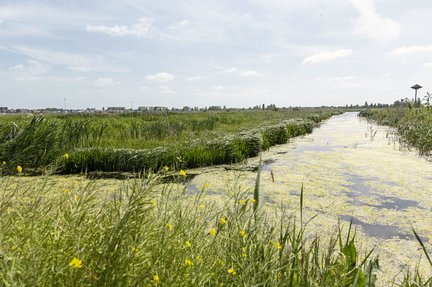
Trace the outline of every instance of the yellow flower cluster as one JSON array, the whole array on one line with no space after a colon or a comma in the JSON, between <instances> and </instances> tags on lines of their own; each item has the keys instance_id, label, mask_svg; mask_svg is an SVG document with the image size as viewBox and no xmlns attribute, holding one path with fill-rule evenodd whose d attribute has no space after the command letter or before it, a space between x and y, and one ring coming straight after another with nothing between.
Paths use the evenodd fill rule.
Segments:
<instances>
[{"instance_id":1,"label":"yellow flower cluster","mask_svg":"<svg viewBox=\"0 0 432 287\"><path fill-rule=\"evenodd\" d=\"M188 259L185 259L184 264L186 267L192 267L194 265L192 260Z\"/></svg>"},{"instance_id":2,"label":"yellow flower cluster","mask_svg":"<svg viewBox=\"0 0 432 287\"><path fill-rule=\"evenodd\" d=\"M73 268L82 268L82 261L79 259L75 257L70 261L69 266Z\"/></svg>"},{"instance_id":3,"label":"yellow flower cluster","mask_svg":"<svg viewBox=\"0 0 432 287\"><path fill-rule=\"evenodd\" d=\"M166 227L169 231L172 231L173 229L173 225L169 223L168 224L167 222Z\"/></svg>"},{"instance_id":4,"label":"yellow flower cluster","mask_svg":"<svg viewBox=\"0 0 432 287\"><path fill-rule=\"evenodd\" d=\"M186 172L182 169L179 171L179 175L185 177L187 176Z\"/></svg>"},{"instance_id":5,"label":"yellow flower cluster","mask_svg":"<svg viewBox=\"0 0 432 287\"><path fill-rule=\"evenodd\" d=\"M232 266L231 268L226 271L231 275L234 276L237 274L234 268Z\"/></svg>"},{"instance_id":6,"label":"yellow flower cluster","mask_svg":"<svg viewBox=\"0 0 432 287\"><path fill-rule=\"evenodd\" d=\"M209 230L209 233L211 236L215 236L217 234L217 230L213 228Z\"/></svg>"},{"instance_id":7,"label":"yellow flower cluster","mask_svg":"<svg viewBox=\"0 0 432 287\"><path fill-rule=\"evenodd\" d=\"M219 220L219 222L221 225L225 225L227 223L227 219L225 217L221 217Z\"/></svg>"}]
</instances>

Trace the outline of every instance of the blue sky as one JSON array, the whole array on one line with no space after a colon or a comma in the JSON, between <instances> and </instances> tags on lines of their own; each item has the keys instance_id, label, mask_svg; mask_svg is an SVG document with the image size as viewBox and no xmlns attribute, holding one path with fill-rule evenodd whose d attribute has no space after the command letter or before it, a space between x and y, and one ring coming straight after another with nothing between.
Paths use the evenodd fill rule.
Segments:
<instances>
[{"instance_id":1,"label":"blue sky","mask_svg":"<svg viewBox=\"0 0 432 287\"><path fill-rule=\"evenodd\" d=\"M120 106L166 106L170 107L224 105L231 107L247 107L262 104L275 104L279 106L307 106L361 104L365 101L390 103L397 99L413 96L412 85L418 83L424 87L419 94L432 90L432 37L429 30L431 24L432 4L431 0L238 0L198 1L78 0L0 1L0 106L36 108L45 107L63 107L65 97L69 108Z\"/></svg>"}]
</instances>

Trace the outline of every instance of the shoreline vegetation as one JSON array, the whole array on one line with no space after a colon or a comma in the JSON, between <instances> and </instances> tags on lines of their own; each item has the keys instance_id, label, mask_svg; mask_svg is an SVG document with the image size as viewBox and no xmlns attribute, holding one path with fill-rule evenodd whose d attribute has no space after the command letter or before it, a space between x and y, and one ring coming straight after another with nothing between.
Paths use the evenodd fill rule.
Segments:
<instances>
[{"instance_id":1,"label":"shoreline vegetation","mask_svg":"<svg viewBox=\"0 0 432 287\"><path fill-rule=\"evenodd\" d=\"M3 174L15 174L17 164L22 167L25 173L36 174L48 171L64 174L96 171L109 172L140 172L160 169L166 166L172 168L191 168L222 164L238 163L249 157L257 156L259 152L277 144L287 143L290 138L312 132L314 126L334 115L342 113L342 111L327 109L295 109L284 111L201 112L197 113L185 113L109 115L83 115L13 116L0 118L0 159L7 164L2 167Z\"/></svg>"},{"instance_id":2,"label":"shoreline vegetation","mask_svg":"<svg viewBox=\"0 0 432 287\"><path fill-rule=\"evenodd\" d=\"M421 156L428 156L432 155L432 107L422 107L414 108L411 106L401 106L403 107L398 107L374 109L368 109L360 112L359 115L368 119L376 122L381 125L386 125L395 128L400 138L399 140L401 145L408 149L415 148Z\"/></svg>"}]
</instances>

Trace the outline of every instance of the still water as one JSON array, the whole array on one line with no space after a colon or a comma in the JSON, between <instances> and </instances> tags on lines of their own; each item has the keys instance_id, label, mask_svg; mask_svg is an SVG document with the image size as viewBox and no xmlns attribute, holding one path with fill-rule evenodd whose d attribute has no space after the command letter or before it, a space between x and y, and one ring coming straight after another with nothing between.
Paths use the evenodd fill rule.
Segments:
<instances>
[{"instance_id":1,"label":"still water","mask_svg":"<svg viewBox=\"0 0 432 287\"><path fill-rule=\"evenodd\" d=\"M310 223L309 232L325 237L336 228L339 219L346 228L351 218L357 230L358 247L365 252L375 246L375 255L379 254L382 269L380 285L384 286L407 264L413 267L420 261L420 269L427 273L431 271L424 259L412 231L413 226L425 242L432 253L432 162L400 147L396 135L390 128L374 125L357 116L357 113L347 113L333 117L314 130L312 134L293 139L287 144L274 147L262 154L264 164L261 185L265 209L282 205L298 210L300 189L303 182L305 189L304 197L305 217L319 216ZM228 185L238 181L252 189L256 175L250 167L257 166L259 158L249 159L244 172L232 171L222 167L201 170L197 176L192 180L189 188L193 190L207 183L210 189L209 197L217 198L224 195Z\"/></svg>"}]
</instances>

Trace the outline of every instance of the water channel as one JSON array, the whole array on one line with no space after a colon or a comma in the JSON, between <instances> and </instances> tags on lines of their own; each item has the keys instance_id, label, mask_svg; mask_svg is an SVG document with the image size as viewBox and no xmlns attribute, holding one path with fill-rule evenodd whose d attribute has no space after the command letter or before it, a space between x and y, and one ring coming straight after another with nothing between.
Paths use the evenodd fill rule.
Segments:
<instances>
[{"instance_id":1,"label":"water channel","mask_svg":"<svg viewBox=\"0 0 432 287\"><path fill-rule=\"evenodd\" d=\"M414 268L420 261L420 269L426 273L430 273L431 269L427 264L412 231L413 226L422 237L431 252L432 232L432 162L400 147L395 133L389 128L372 124L361 118L355 113L347 113L331 118L315 129L312 134L290 140L288 144L273 147L261 155L264 162L261 184L265 209L283 205L292 208L293 212L298 209L300 189L303 183L305 188L304 201L306 218L319 214L310 224L308 232L325 237L336 228L339 219L346 228L351 218L357 231L358 246L364 253L375 246L374 255L378 254L383 272L381 276L380 285L384 286L407 264ZM215 167L201 170L191 181L189 188L192 192L205 184L209 184L209 196L216 200L226 192L227 185L238 182L252 190L256 175L252 167L257 166L259 158L248 159L243 172L222 167Z\"/></svg>"}]
</instances>

